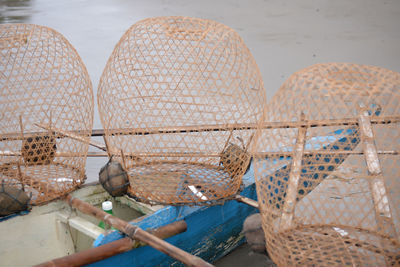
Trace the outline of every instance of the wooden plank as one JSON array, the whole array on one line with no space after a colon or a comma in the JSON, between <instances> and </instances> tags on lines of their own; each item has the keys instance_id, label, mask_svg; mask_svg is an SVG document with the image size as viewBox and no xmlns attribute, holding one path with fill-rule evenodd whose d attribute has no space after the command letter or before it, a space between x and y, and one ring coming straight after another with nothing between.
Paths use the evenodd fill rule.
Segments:
<instances>
[{"instance_id":1,"label":"wooden plank","mask_svg":"<svg viewBox=\"0 0 400 267\"><path fill-rule=\"evenodd\" d=\"M73 228L77 230L94 239L96 239L100 234L104 234L105 230L90 222L78 216L74 216L70 217L70 215L64 212L58 212L56 215L58 219L62 222L66 224L68 224Z\"/></svg>"},{"instance_id":2,"label":"wooden plank","mask_svg":"<svg viewBox=\"0 0 400 267\"><path fill-rule=\"evenodd\" d=\"M295 153L292 161L290 174L289 176L288 187L283 208L280 223L279 230L283 231L292 227L293 225L293 220L296 203L296 199L298 191L298 186L300 178L301 172L302 161L304 150L307 128L303 126L298 129L298 134L295 147ZM304 121L304 114L301 114L301 121Z\"/></svg>"}]
</instances>

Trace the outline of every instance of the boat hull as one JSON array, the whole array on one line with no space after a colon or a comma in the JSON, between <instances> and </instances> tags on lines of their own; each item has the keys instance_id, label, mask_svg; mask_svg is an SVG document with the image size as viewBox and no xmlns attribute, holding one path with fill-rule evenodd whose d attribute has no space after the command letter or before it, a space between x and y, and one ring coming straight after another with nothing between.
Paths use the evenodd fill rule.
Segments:
<instances>
[{"instance_id":1,"label":"boat hull","mask_svg":"<svg viewBox=\"0 0 400 267\"><path fill-rule=\"evenodd\" d=\"M177 207L169 206L159 210L153 214L145 216L131 222L143 229L155 228L180 220L184 220L187 224L187 231L167 239L166 241L180 248L209 262L213 262L224 256L244 242L244 237L242 233L242 228L244 220L251 214L255 213L257 210L252 207L234 200L230 200L221 205L206 207L193 207L185 206ZM144 246L112 257L88 266L183 266L183 264L168 256L148 246ZM99 246L123 238L119 232L113 232L107 235L99 237L95 242L95 246ZM256 198L255 184L253 183L244 188L241 194L252 199Z\"/></svg>"}]
</instances>

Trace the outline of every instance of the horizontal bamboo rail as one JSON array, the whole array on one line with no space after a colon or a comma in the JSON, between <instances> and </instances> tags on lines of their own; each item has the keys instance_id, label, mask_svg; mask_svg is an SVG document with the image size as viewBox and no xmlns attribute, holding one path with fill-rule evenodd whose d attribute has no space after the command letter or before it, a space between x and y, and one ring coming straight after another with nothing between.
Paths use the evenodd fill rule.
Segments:
<instances>
[{"instance_id":1,"label":"horizontal bamboo rail","mask_svg":"<svg viewBox=\"0 0 400 267\"><path fill-rule=\"evenodd\" d=\"M214 125L197 125L191 126L171 127L157 128L149 131L149 128L143 129L111 129L106 131L102 129L95 130L92 132L92 136L102 136L106 133L115 135L118 134L122 135L126 134L131 135L145 135L154 134L177 133L206 132L204 131L222 131L245 130L257 129L257 124L242 123L238 124ZM297 121L293 122L267 122L263 124L262 128L265 129L292 128L307 127L318 127L344 125L357 125L358 121L357 118L346 118L344 119L320 120ZM381 117L377 117L371 118L371 122L375 124L383 124L400 122L400 116L385 116Z\"/></svg>"},{"instance_id":2,"label":"horizontal bamboo rail","mask_svg":"<svg viewBox=\"0 0 400 267\"><path fill-rule=\"evenodd\" d=\"M83 213L93 216L111 226L119 230L131 238L143 242L160 251L176 259L189 266L193 266L206 267L213 266L200 258L196 256L190 254L184 251L145 231L138 227L128 223L112 215L107 213L102 210L91 205L83 201L69 195L65 198L69 205L77 209Z\"/></svg>"},{"instance_id":3,"label":"horizontal bamboo rail","mask_svg":"<svg viewBox=\"0 0 400 267\"><path fill-rule=\"evenodd\" d=\"M220 157L222 154L189 153L124 153L124 157L142 157L140 158L149 157L207 157ZM316 154L323 155L362 155L365 153L362 151L351 151L339 150L335 151L321 150L310 150L308 151L304 151L304 155L312 155ZM258 152L254 154L259 157L265 157L292 156L293 152ZM60 152L56 152L54 157L82 157L85 156L79 153ZM6 151L0 151L0 156L22 156L22 152ZM88 152L87 157L108 157L108 154L104 152ZM377 151L377 154L382 155L400 155L400 151Z\"/></svg>"},{"instance_id":4,"label":"horizontal bamboo rail","mask_svg":"<svg viewBox=\"0 0 400 267\"><path fill-rule=\"evenodd\" d=\"M128 237L126 237L113 242L111 242L101 246L93 248L87 250L48 261L35 266L38 267L51 267L55 266L60 267L74 267L81 266L97 262L116 255L136 248L143 245L143 244L135 241ZM172 236L185 232L187 230L187 226L186 222L182 220L161 227L148 232L161 239L165 239Z\"/></svg>"},{"instance_id":5,"label":"horizontal bamboo rail","mask_svg":"<svg viewBox=\"0 0 400 267\"><path fill-rule=\"evenodd\" d=\"M107 130L107 134L118 135L145 135L154 134L177 133L206 132L204 131L222 131L245 130L257 129L257 125L252 123L234 123L236 124L214 125L196 125L190 126L170 127L156 128L152 130L147 128L145 129L136 128L132 129L127 128L121 129L111 129ZM343 119L317 120L298 121L290 122L267 122L261 127L265 129L294 128L305 127L319 127L347 125L358 125L358 118L345 118ZM400 122L400 116L375 116L370 119L372 124L383 124L396 123ZM74 134L78 141L84 139L79 135L88 135L90 131L72 131L67 133L61 130L56 130L61 133L64 132L64 135L73 138ZM14 132L16 133L0 134L0 141L7 140L21 140L21 132ZM93 129L91 132L91 137L104 136L106 132L104 129ZM28 132L24 134L24 138L33 137L44 132ZM49 130L54 130L43 124L35 124L39 127Z\"/></svg>"},{"instance_id":6,"label":"horizontal bamboo rail","mask_svg":"<svg viewBox=\"0 0 400 267\"><path fill-rule=\"evenodd\" d=\"M73 132L69 132L61 129L57 129L46 125L35 123L35 125L39 127L49 131L53 131L57 134L62 134L60 135L65 136L78 141L85 143L87 143L101 150L106 151L107 151L106 146L105 146L102 144L89 139L87 139Z\"/></svg>"},{"instance_id":7,"label":"horizontal bamboo rail","mask_svg":"<svg viewBox=\"0 0 400 267\"><path fill-rule=\"evenodd\" d=\"M309 150L303 152L303 155L316 155L314 154L323 155L363 155L365 151L337 150ZM255 156L262 157L268 157L289 156L293 156L294 152L288 151L290 152L259 152L255 153ZM400 151L377 151L377 154L384 155L399 155Z\"/></svg>"},{"instance_id":8,"label":"horizontal bamboo rail","mask_svg":"<svg viewBox=\"0 0 400 267\"><path fill-rule=\"evenodd\" d=\"M171 127L144 132L139 129L119 129L109 130L111 133L140 135L166 133L178 133L191 132L233 130L239 130L254 129L255 124L231 124L229 125L213 125L193 126ZM355 118L349 118L345 119L325 120L314 120L291 122L269 122L264 124L263 129L269 129L307 127L318 127L340 125L359 125L359 120ZM88 131L80 131L68 132L63 130L52 128L48 126L36 123L35 125L48 131L54 132L58 135L64 137L68 137L91 145L103 151L107 151L106 145L84 138L79 134L88 134ZM187 152L153 153L142 153L124 153L125 156L132 157L220 157L221 153L209 154L205 153ZM328 155L336 155L340 154L347 155L362 155L364 151L327 151L321 150L315 151L304 151L304 155L311 155L315 154ZM383 117L370 117L371 124L387 124L400 122L400 116L385 116ZM255 153L256 156L263 157L293 156L293 152L290 151L286 152L280 151L278 152L261 152ZM10 134L1 135L0 140L19 140L22 138L19 132ZM78 153L60 152L56 152L55 157L82 157L83 155ZM88 152L87 157L106 157L111 156L107 153L97 152ZM0 151L0 156L21 156L21 152L7 151ZM377 151L377 154L384 155L399 155L400 151ZM92 136L104 136L105 132L103 129L92 130ZM35 136L35 133L28 133L23 137Z\"/></svg>"},{"instance_id":9,"label":"horizontal bamboo rail","mask_svg":"<svg viewBox=\"0 0 400 267\"><path fill-rule=\"evenodd\" d=\"M81 153L67 152L62 152L56 151L55 153L55 157L83 157L86 156ZM8 156L21 157L22 155L22 153L21 152L11 151L5 150L7 151L0 151L0 156ZM107 153L103 152L88 152L88 157L107 157Z\"/></svg>"}]
</instances>

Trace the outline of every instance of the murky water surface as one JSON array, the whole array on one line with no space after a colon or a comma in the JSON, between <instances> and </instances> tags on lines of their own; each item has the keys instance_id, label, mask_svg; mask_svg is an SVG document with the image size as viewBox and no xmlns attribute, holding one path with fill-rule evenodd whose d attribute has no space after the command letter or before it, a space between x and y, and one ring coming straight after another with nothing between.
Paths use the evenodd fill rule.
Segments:
<instances>
[{"instance_id":1,"label":"murky water surface","mask_svg":"<svg viewBox=\"0 0 400 267\"><path fill-rule=\"evenodd\" d=\"M29 18L32 13L32 4L30 0L22 0L18 1L8 0L3 0L1 1L0 12L0 23L17 23L24 22L28 21Z\"/></svg>"}]
</instances>

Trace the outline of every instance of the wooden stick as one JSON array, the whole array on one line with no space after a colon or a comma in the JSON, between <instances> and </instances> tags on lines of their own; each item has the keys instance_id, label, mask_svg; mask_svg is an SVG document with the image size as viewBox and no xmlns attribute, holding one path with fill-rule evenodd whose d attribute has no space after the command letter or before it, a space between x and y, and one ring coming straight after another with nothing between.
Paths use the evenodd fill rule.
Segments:
<instances>
[{"instance_id":1,"label":"wooden stick","mask_svg":"<svg viewBox=\"0 0 400 267\"><path fill-rule=\"evenodd\" d=\"M375 209L375 215L378 226L378 231L387 234L396 239L397 235L396 228L394 224L392 214L381 168L374 139L374 135L370 121L368 111L362 110L359 116L359 125L365 158L367 165L368 173L375 177L369 180L369 184Z\"/></svg>"},{"instance_id":2,"label":"wooden stick","mask_svg":"<svg viewBox=\"0 0 400 267\"><path fill-rule=\"evenodd\" d=\"M21 169L20 162L21 164L21 158L19 158L17 162L18 177L21 183L22 189L24 192L25 190L25 184L23 176ZM19 115L19 120L21 135L21 140L24 140L24 129L23 124L22 115ZM24 146L24 142L22 142L22 146ZM22 152L21 155L22 157Z\"/></svg>"},{"instance_id":3,"label":"wooden stick","mask_svg":"<svg viewBox=\"0 0 400 267\"><path fill-rule=\"evenodd\" d=\"M258 202L252 199L239 195L235 195L234 199L238 201L253 207L259 209L259 205Z\"/></svg>"},{"instance_id":4,"label":"wooden stick","mask_svg":"<svg viewBox=\"0 0 400 267\"><path fill-rule=\"evenodd\" d=\"M240 123L236 124L216 125L200 125L176 127L171 127L157 128L152 130L146 129L131 129L127 128L123 129L111 129L107 130L107 134L112 135L146 135L151 134L174 133L188 133L193 132L216 131L250 130L258 128L256 124ZM310 120L306 122L302 122L298 121L294 122L265 122L262 128L265 129L290 128L309 127L318 127L347 125L358 125L358 118L345 118L343 119L317 120ZM400 122L400 116L382 116L377 117L371 117L371 124L383 124L396 123ZM80 130L69 132L69 134L80 135L86 135L91 133L91 136L104 136L106 131L103 129L93 129L92 131ZM20 133L9 133L0 135L0 140L20 140ZM37 136L41 132L30 132L24 134L25 138ZM44 128L48 130L48 127Z\"/></svg>"},{"instance_id":5,"label":"wooden stick","mask_svg":"<svg viewBox=\"0 0 400 267\"><path fill-rule=\"evenodd\" d=\"M56 133L70 138L85 143L89 144L101 150L106 151L107 151L106 147L104 145L89 139L89 140L86 139L74 133L59 129L53 128L51 128L46 125L35 123L35 125L39 127L47 130L52 131Z\"/></svg>"},{"instance_id":6,"label":"wooden stick","mask_svg":"<svg viewBox=\"0 0 400 267\"><path fill-rule=\"evenodd\" d=\"M18 176L20 180L22 187L23 191L25 191L25 189L23 177L20 164L21 158L19 158L18 161L17 165L18 169ZM19 115L19 119L21 135L21 140L24 140L24 130L23 126L22 115ZM24 146L24 142L22 142L22 146ZM21 155L22 157L22 152Z\"/></svg>"},{"instance_id":7,"label":"wooden stick","mask_svg":"<svg viewBox=\"0 0 400 267\"><path fill-rule=\"evenodd\" d=\"M128 237L112 242L108 243L104 245L86 250L81 252L51 260L47 262L41 263L35 267L48 267L53 266L64 267L74 267L81 266L97 262L124 252L134 249L143 245L141 242L137 242ZM185 221L181 220L161 227L148 232L161 239L165 239L172 236L185 232L187 229L187 225Z\"/></svg>"},{"instance_id":8,"label":"wooden stick","mask_svg":"<svg viewBox=\"0 0 400 267\"><path fill-rule=\"evenodd\" d=\"M293 159L291 163L290 173L289 177L288 186L286 193L285 201L283 206L279 229L281 232L293 226L293 222L294 212L296 204L296 199L298 190L298 186L301 174L302 161L304 150L305 142L307 131L307 127L300 127L298 130L298 134L295 147L295 151ZM304 113L301 113L300 120L304 121L305 117Z\"/></svg>"},{"instance_id":9,"label":"wooden stick","mask_svg":"<svg viewBox=\"0 0 400 267\"><path fill-rule=\"evenodd\" d=\"M247 154L248 149L250 146L251 142L253 139L255 135L255 133L253 132L248 141L246 145L245 144L244 152L246 152Z\"/></svg>"},{"instance_id":10,"label":"wooden stick","mask_svg":"<svg viewBox=\"0 0 400 267\"><path fill-rule=\"evenodd\" d=\"M222 154L224 152L228 145L231 138L233 134L233 130L231 130L227 140L226 141L224 146L222 150Z\"/></svg>"},{"instance_id":11,"label":"wooden stick","mask_svg":"<svg viewBox=\"0 0 400 267\"><path fill-rule=\"evenodd\" d=\"M106 149L106 152L109 159L113 156L112 155L107 139L108 138L104 135L102 135L105 145Z\"/></svg>"},{"instance_id":12,"label":"wooden stick","mask_svg":"<svg viewBox=\"0 0 400 267\"><path fill-rule=\"evenodd\" d=\"M122 149L120 150L121 154L121 157L123 165L124 170L127 170L125 159L124 153Z\"/></svg>"},{"instance_id":13,"label":"wooden stick","mask_svg":"<svg viewBox=\"0 0 400 267\"><path fill-rule=\"evenodd\" d=\"M93 206L69 195L68 195L66 199L70 206L71 206L86 214L93 216L124 233L129 237L143 242L148 244L152 247L180 261L189 266L213 266L200 258L196 256L190 254L166 242L143 230L136 226L132 225Z\"/></svg>"},{"instance_id":14,"label":"wooden stick","mask_svg":"<svg viewBox=\"0 0 400 267\"><path fill-rule=\"evenodd\" d=\"M21 184L23 192L24 190L25 192L25 185L22 172L21 169L20 162L20 158L17 162L18 178Z\"/></svg>"}]
</instances>

